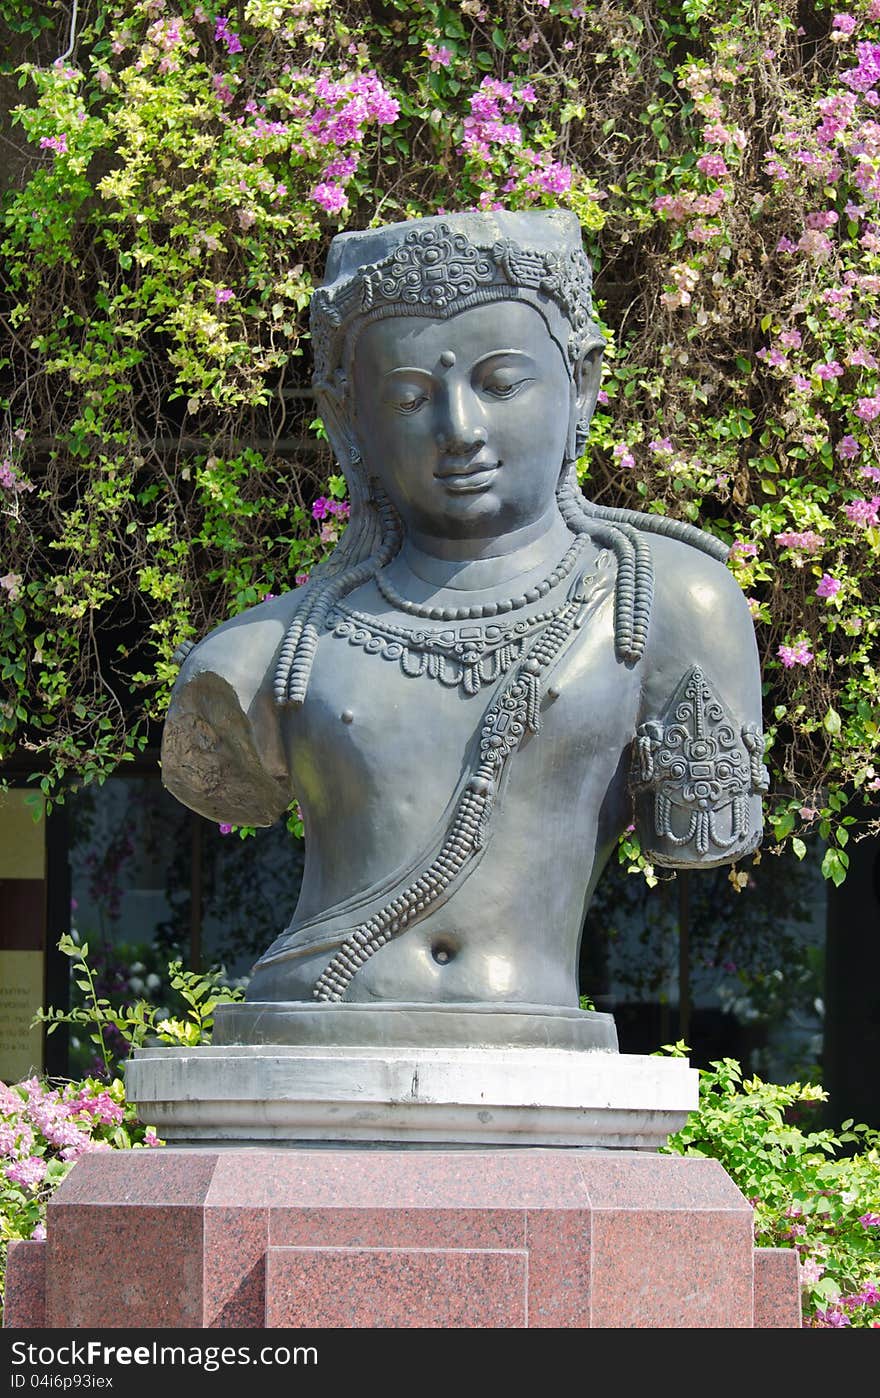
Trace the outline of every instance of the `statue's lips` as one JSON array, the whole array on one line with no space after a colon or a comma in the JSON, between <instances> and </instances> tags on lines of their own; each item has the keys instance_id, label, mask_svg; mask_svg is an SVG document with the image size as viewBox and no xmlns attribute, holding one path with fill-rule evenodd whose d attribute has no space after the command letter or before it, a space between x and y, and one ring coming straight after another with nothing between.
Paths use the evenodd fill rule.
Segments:
<instances>
[{"instance_id":1,"label":"statue's lips","mask_svg":"<svg viewBox=\"0 0 880 1398\"><path fill-rule=\"evenodd\" d=\"M490 485L501 466L501 461L488 462L476 461L470 463L463 469L440 470L435 473L435 477L445 489L454 493L470 493L484 490Z\"/></svg>"}]
</instances>

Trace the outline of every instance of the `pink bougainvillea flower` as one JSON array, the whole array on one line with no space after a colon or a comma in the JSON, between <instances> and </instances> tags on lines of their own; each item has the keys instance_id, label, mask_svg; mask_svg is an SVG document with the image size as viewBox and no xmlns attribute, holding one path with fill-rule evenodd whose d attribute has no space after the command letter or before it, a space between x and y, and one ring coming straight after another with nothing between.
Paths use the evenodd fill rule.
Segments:
<instances>
[{"instance_id":1,"label":"pink bougainvillea flower","mask_svg":"<svg viewBox=\"0 0 880 1398\"><path fill-rule=\"evenodd\" d=\"M816 588L816 595L821 598L830 599L836 596L840 591L842 587L842 582L830 574L824 573Z\"/></svg>"},{"instance_id":2,"label":"pink bougainvillea flower","mask_svg":"<svg viewBox=\"0 0 880 1398\"><path fill-rule=\"evenodd\" d=\"M44 1180L47 1169L47 1162L43 1157L34 1155L14 1162L6 1167L5 1173L7 1180L13 1183L17 1183L31 1189L36 1189Z\"/></svg>"},{"instance_id":3,"label":"pink bougainvillea flower","mask_svg":"<svg viewBox=\"0 0 880 1398\"><path fill-rule=\"evenodd\" d=\"M841 80L854 91L866 93L880 82L880 45L865 41L857 43L856 50L858 62L856 67L842 74Z\"/></svg>"},{"instance_id":4,"label":"pink bougainvillea flower","mask_svg":"<svg viewBox=\"0 0 880 1398\"><path fill-rule=\"evenodd\" d=\"M810 1283L817 1282L824 1274L825 1269L822 1265L813 1259L808 1257L801 1262L799 1270L802 1283L809 1285Z\"/></svg>"},{"instance_id":5,"label":"pink bougainvillea flower","mask_svg":"<svg viewBox=\"0 0 880 1398\"><path fill-rule=\"evenodd\" d=\"M878 511L880 511L880 496L875 496L870 501L861 497L845 505L844 511L851 523L867 527L873 527L878 525Z\"/></svg>"},{"instance_id":6,"label":"pink bougainvillea flower","mask_svg":"<svg viewBox=\"0 0 880 1398\"><path fill-rule=\"evenodd\" d=\"M616 443L612 450L612 453L620 467L628 470L634 468L635 464L635 460L627 445L623 443Z\"/></svg>"},{"instance_id":7,"label":"pink bougainvillea flower","mask_svg":"<svg viewBox=\"0 0 880 1398\"><path fill-rule=\"evenodd\" d=\"M9 573L0 577L0 589L4 590L8 595L10 601L17 601L21 592L22 575L14 573Z\"/></svg>"},{"instance_id":8,"label":"pink bougainvillea flower","mask_svg":"<svg viewBox=\"0 0 880 1398\"><path fill-rule=\"evenodd\" d=\"M51 149L57 154L66 154L68 150L66 133L62 133L57 136L40 138L39 145L41 149Z\"/></svg>"},{"instance_id":9,"label":"pink bougainvillea flower","mask_svg":"<svg viewBox=\"0 0 880 1398\"><path fill-rule=\"evenodd\" d=\"M328 213L332 214L340 212L348 206L348 199L345 191L337 185L327 182L323 182L316 185L311 192L310 198Z\"/></svg>"},{"instance_id":10,"label":"pink bougainvillea flower","mask_svg":"<svg viewBox=\"0 0 880 1398\"><path fill-rule=\"evenodd\" d=\"M841 460L852 460L859 454L860 448L858 442L853 436L848 434L841 439L836 448L836 453Z\"/></svg>"},{"instance_id":11,"label":"pink bougainvillea flower","mask_svg":"<svg viewBox=\"0 0 880 1398\"><path fill-rule=\"evenodd\" d=\"M444 46L437 47L429 42L426 46L426 54L430 61L432 67L435 71L441 67L449 67L453 60L454 55L448 47Z\"/></svg>"},{"instance_id":12,"label":"pink bougainvillea flower","mask_svg":"<svg viewBox=\"0 0 880 1398\"><path fill-rule=\"evenodd\" d=\"M841 1310L834 1308L829 1308L824 1310L820 1309L816 1311L816 1318L820 1327L837 1328L847 1327L851 1325L851 1321Z\"/></svg>"},{"instance_id":13,"label":"pink bougainvillea flower","mask_svg":"<svg viewBox=\"0 0 880 1398\"><path fill-rule=\"evenodd\" d=\"M788 531L775 535L775 542L781 546L810 553L817 552L824 544L824 540L816 531Z\"/></svg>"},{"instance_id":14,"label":"pink bougainvillea flower","mask_svg":"<svg viewBox=\"0 0 880 1398\"><path fill-rule=\"evenodd\" d=\"M848 363L852 366L864 367L870 369L876 369L878 366L878 362L874 355L863 347L859 347L848 357Z\"/></svg>"},{"instance_id":15,"label":"pink bougainvillea flower","mask_svg":"<svg viewBox=\"0 0 880 1398\"><path fill-rule=\"evenodd\" d=\"M216 16L214 38L216 42L223 43L230 55L243 51L239 35L230 29L230 19L225 16Z\"/></svg>"},{"instance_id":16,"label":"pink bougainvillea flower","mask_svg":"<svg viewBox=\"0 0 880 1398\"><path fill-rule=\"evenodd\" d=\"M791 668L796 665L807 666L813 661L814 655L809 649L806 641L798 641L792 646L783 644L778 647L777 655L785 668Z\"/></svg>"}]
</instances>

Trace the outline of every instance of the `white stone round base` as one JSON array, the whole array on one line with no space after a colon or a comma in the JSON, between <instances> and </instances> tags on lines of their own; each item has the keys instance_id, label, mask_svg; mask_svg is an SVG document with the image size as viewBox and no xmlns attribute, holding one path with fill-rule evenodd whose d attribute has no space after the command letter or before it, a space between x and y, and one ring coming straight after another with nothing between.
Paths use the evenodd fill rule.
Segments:
<instances>
[{"instance_id":1,"label":"white stone round base","mask_svg":"<svg viewBox=\"0 0 880 1398\"><path fill-rule=\"evenodd\" d=\"M226 1145L323 1143L566 1146L657 1150L698 1104L698 1073L683 1059L554 1048L479 1048L214 1045L195 1048L150 1047L138 1050L126 1066L126 1091L141 1115L170 1144Z\"/></svg>"}]
</instances>

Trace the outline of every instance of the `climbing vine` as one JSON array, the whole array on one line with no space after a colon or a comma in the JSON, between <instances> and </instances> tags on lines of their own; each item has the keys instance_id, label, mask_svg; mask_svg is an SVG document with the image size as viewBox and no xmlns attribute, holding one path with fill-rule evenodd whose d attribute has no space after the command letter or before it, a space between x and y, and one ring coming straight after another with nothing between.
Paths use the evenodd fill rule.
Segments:
<instances>
[{"instance_id":1,"label":"climbing vine","mask_svg":"<svg viewBox=\"0 0 880 1398\"><path fill-rule=\"evenodd\" d=\"M804 854L804 834L818 830L827 844L823 872L838 883L845 875L849 834L874 829L879 781L877 644L880 535L880 0L860 0L841 11L818 0L638 0L627 6L566 0L424 0L248 0L225 6L177 0L93 1L72 7L0 5L19 91L11 132L24 164L3 195L0 387L6 412L0 464L0 756L26 755L50 801L71 783L102 779L156 738L181 642L307 575L345 527L346 496L311 400L307 307L334 232L446 210L567 206L577 211L596 273L596 311L608 334L605 380L581 474L595 500L665 513L703 525L732 545L730 563L753 612L765 679L772 839Z\"/></svg>"}]
</instances>

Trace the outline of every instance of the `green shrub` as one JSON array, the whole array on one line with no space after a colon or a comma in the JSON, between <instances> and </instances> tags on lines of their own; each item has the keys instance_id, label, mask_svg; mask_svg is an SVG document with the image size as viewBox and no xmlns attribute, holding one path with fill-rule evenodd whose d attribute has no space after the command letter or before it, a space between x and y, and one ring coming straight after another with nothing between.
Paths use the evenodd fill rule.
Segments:
<instances>
[{"instance_id":1,"label":"green shrub","mask_svg":"<svg viewBox=\"0 0 880 1398\"><path fill-rule=\"evenodd\" d=\"M744 1081L739 1063L725 1058L701 1073L699 1108L670 1140L665 1150L685 1156L707 1156L718 1160L755 1210L755 1246L793 1248L799 1256L805 1326L813 1327L880 1326L880 1132L846 1120L838 1131L808 1127L817 1104L827 1102L827 1092L812 1084L773 1085L755 1077Z\"/></svg>"}]
</instances>

